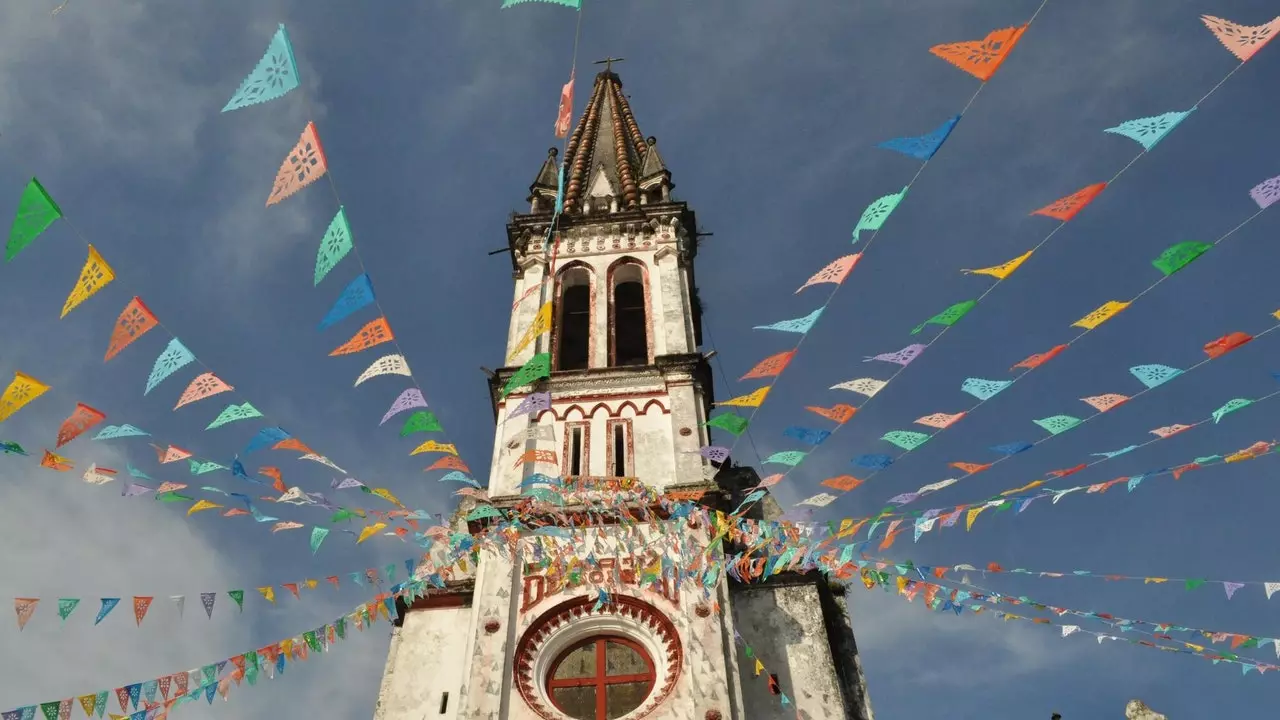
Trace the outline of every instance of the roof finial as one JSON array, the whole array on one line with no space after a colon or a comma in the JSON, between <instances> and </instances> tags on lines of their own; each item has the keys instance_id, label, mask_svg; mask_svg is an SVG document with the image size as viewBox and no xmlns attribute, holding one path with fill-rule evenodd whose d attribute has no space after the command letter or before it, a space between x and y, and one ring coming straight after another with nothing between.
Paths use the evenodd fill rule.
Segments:
<instances>
[{"instance_id":1,"label":"roof finial","mask_svg":"<svg viewBox=\"0 0 1280 720\"><path fill-rule=\"evenodd\" d=\"M618 62L625 61L625 58L616 58L609 56L604 59L596 61L592 64L606 64L605 72L611 72L611 66L613 62Z\"/></svg>"}]
</instances>

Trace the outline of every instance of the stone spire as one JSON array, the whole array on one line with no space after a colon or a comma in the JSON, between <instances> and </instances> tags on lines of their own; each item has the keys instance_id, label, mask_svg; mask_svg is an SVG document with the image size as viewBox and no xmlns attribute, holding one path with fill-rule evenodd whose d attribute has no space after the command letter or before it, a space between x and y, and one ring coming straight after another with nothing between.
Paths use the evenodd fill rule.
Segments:
<instances>
[{"instance_id":1,"label":"stone spire","mask_svg":"<svg viewBox=\"0 0 1280 720\"><path fill-rule=\"evenodd\" d=\"M651 203L661 203L670 201L671 176L656 148L656 139L642 134L622 87L620 77L609 68L596 76L585 108L566 145L564 161L566 166L564 208L566 215L588 213L630 211ZM552 208L544 199L554 197L557 182L553 153L544 164L530 190L534 213L547 212Z\"/></svg>"}]
</instances>

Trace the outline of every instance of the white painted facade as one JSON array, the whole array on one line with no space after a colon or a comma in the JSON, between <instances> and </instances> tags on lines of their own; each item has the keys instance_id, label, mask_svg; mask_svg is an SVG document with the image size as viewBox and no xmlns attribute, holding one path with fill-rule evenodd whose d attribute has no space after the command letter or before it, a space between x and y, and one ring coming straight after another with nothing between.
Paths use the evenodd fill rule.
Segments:
<instances>
[{"instance_id":1,"label":"white painted facade","mask_svg":"<svg viewBox=\"0 0 1280 720\"><path fill-rule=\"evenodd\" d=\"M741 588L722 581L706 592L696 582L676 583L675 567L689 567L711 539L709 529L682 519L641 524L575 527L567 539L525 534L516 545L524 564L490 553L483 554L472 585L459 585L408 608L394 633L374 720L571 720L549 699L548 674L561 654L588 637L620 636L645 652L655 679L644 703L618 720L748 720L801 717L807 720L872 720L856 659L851 630L842 637L819 587L811 579ZM669 201L669 178L650 138L640 206L619 212L619 178L592 170L571 222L562 223L558 248L545 247L550 217L538 203L550 203L545 178L554 177L553 152L533 190L531 215L516 217L508 227L515 273L504 369L494 375L497 386L537 353L550 351L556 335L550 332L513 354L544 301L556 296L556 282L545 273L571 270L591 288L590 342L586 369L553 372L537 389L552 393L550 410L508 420L505 416L534 390L527 387L494 402L498 418L487 490L496 505L518 497L528 474L627 477L653 489L700 484L713 489L714 469L698 453L707 443L708 371L697 347L692 264L696 251L693 215L683 203ZM622 265L645 279L645 304L649 323L647 364L621 367L610 366L611 275ZM617 78L606 71L599 76L578 134L592 117L603 117L593 134L606 138L586 156L593 159L639 133L619 90L600 86ZM550 578L532 562L555 544L567 545L583 564L577 578ZM793 703L786 707L769 690L768 679L754 676L754 658L761 658ZM583 442L577 473L570 473L567 441L576 432ZM618 473L613 444L620 424L626 437L625 472ZM555 461L527 461L529 451L555 452ZM841 651L854 655L847 667L835 659ZM614 129L631 120L632 134ZM569 508L582 500L566 493ZM597 602L602 589L610 602Z\"/></svg>"}]
</instances>

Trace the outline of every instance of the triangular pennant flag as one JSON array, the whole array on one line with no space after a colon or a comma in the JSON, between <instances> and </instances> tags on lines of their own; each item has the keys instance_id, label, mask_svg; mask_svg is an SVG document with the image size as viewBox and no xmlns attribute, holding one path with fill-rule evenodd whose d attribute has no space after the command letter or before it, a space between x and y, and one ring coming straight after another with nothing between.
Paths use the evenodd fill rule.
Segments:
<instances>
[{"instance_id":1,"label":"triangular pennant flag","mask_svg":"<svg viewBox=\"0 0 1280 720\"><path fill-rule=\"evenodd\" d=\"M1209 15L1203 15L1202 20L1228 51L1235 55L1242 63L1247 61L1280 32L1280 16L1266 24L1258 26L1247 26Z\"/></svg>"},{"instance_id":2,"label":"triangular pennant flag","mask_svg":"<svg viewBox=\"0 0 1280 720\"><path fill-rule=\"evenodd\" d=\"M106 417L104 413L82 403L78 403L72 414L63 422L58 431L57 436L56 448L60 448L73 440L95 424L103 421Z\"/></svg>"},{"instance_id":3,"label":"triangular pennant flag","mask_svg":"<svg viewBox=\"0 0 1280 720\"><path fill-rule=\"evenodd\" d=\"M807 453L800 451L781 451L774 453L762 461L765 464L773 463L791 466L796 466L803 460Z\"/></svg>"},{"instance_id":4,"label":"triangular pennant flag","mask_svg":"<svg viewBox=\"0 0 1280 720\"><path fill-rule=\"evenodd\" d=\"M457 470L465 473L470 472L469 467L459 457L452 455L445 455L436 460L432 465L423 470L424 472L442 469Z\"/></svg>"},{"instance_id":5,"label":"triangular pennant flag","mask_svg":"<svg viewBox=\"0 0 1280 720\"><path fill-rule=\"evenodd\" d=\"M1181 375L1183 371L1169 366L1158 364L1150 364L1137 366L1130 368L1130 372L1149 389L1165 383Z\"/></svg>"},{"instance_id":6,"label":"triangular pennant flag","mask_svg":"<svg viewBox=\"0 0 1280 720\"><path fill-rule=\"evenodd\" d=\"M1126 402L1129 398L1122 395L1112 393L1096 396L1081 398L1082 401L1093 407L1100 413L1106 412Z\"/></svg>"},{"instance_id":7,"label":"triangular pennant flag","mask_svg":"<svg viewBox=\"0 0 1280 720\"><path fill-rule=\"evenodd\" d=\"M966 413L961 412L956 414L940 413L936 413L922 417L914 421L915 423L939 429L944 429L948 427L964 417Z\"/></svg>"},{"instance_id":8,"label":"triangular pennant flag","mask_svg":"<svg viewBox=\"0 0 1280 720\"><path fill-rule=\"evenodd\" d=\"M731 406L742 407L750 407L754 408L762 405L769 392L771 386L763 386L748 394L717 403L716 406L721 407Z\"/></svg>"},{"instance_id":9,"label":"triangular pennant flag","mask_svg":"<svg viewBox=\"0 0 1280 720\"><path fill-rule=\"evenodd\" d=\"M310 545L311 551L315 554L318 550L325 537L329 534L330 530L318 526L313 528L310 540Z\"/></svg>"},{"instance_id":10,"label":"triangular pennant flag","mask_svg":"<svg viewBox=\"0 0 1280 720\"><path fill-rule=\"evenodd\" d=\"M226 470L226 468L217 463L210 461L197 461L193 459L189 461L190 472L194 475L199 475L218 470Z\"/></svg>"},{"instance_id":11,"label":"triangular pennant flag","mask_svg":"<svg viewBox=\"0 0 1280 720\"><path fill-rule=\"evenodd\" d=\"M740 436L746 429L749 423L748 419L742 417L733 412L718 415L712 418L704 424L708 427L712 427L724 430L736 436Z\"/></svg>"},{"instance_id":12,"label":"triangular pennant flag","mask_svg":"<svg viewBox=\"0 0 1280 720\"><path fill-rule=\"evenodd\" d=\"M139 298L134 296L119 315L113 330L103 362L109 361L128 345L158 325L158 320L150 310Z\"/></svg>"},{"instance_id":13,"label":"triangular pennant flag","mask_svg":"<svg viewBox=\"0 0 1280 720\"><path fill-rule=\"evenodd\" d=\"M212 592L202 592L200 595L202 607L205 609L207 617L211 619L216 600L217 593Z\"/></svg>"},{"instance_id":14,"label":"triangular pennant flag","mask_svg":"<svg viewBox=\"0 0 1280 720\"><path fill-rule=\"evenodd\" d=\"M280 24L264 55L254 69L243 81L235 93L223 108L222 113L279 98L299 86L299 73L285 25Z\"/></svg>"},{"instance_id":15,"label":"triangular pennant flag","mask_svg":"<svg viewBox=\"0 0 1280 720\"><path fill-rule=\"evenodd\" d=\"M400 432L400 437L406 437L412 434L420 432L441 432L443 429L435 415L429 411L425 410L421 410L414 413L407 419Z\"/></svg>"},{"instance_id":16,"label":"triangular pennant flag","mask_svg":"<svg viewBox=\"0 0 1280 720\"><path fill-rule=\"evenodd\" d=\"M412 378L412 374L403 355L399 354L390 354L375 360L355 381L354 386L358 386L371 378L386 375L398 375Z\"/></svg>"},{"instance_id":17,"label":"triangular pennant flag","mask_svg":"<svg viewBox=\"0 0 1280 720\"><path fill-rule=\"evenodd\" d=\"M314 122L308 122L294 148L289 152L277 173L272 190L266 202L267 207L280 202L315 181L327 172L327 163Z\"/></svg>"},{"instance_id":18,"label":"triangular pennant flag","mask_svg":"<svg viewBox=\"0 0 1280 720\"><path fill-rule=\"evenodd\" d=\"M375 346L394 340L394 335L385 317L380 317L364 325L352 338L329 353L330 357L342 355L357 353Z\"/></svg>"},{"instance_id":19,"label":"triangular pennant flag","mask_svg":"<svg viewBox=\"0 0 1280 720\"><path fill-rule=\"evenodd\" d=\"M507 416L508 420L519 417L532 414L536 416L549 409L551 402L551 396L549 392L538 392L526 396Z\"/></svg>"},{"instance_id":20,"label":"triangular pennant flag","mask_svg":"<svg viewBox=\"0 0 1280 720\"><path fill-rule=\"evenodd\" d=\"M45 449L40 465L53 470L63 472L71 470L75 464L69 459L49 451Z\"/></svg>"},{"instance_id":21,"label":"triangular pennant flag","mask_svg":"<svg viewBox=\"0 0 1280 720\"><path fill-rule=\"evenodd\" d=\"M753 329L760 330L771 330L804 334L808 332L820 317L826 306L818 308L806 316L788 320L779 321L768 325L754 326Z\"/></svg>"},{"instance_id":22,"label":"triangular pennant flag","mask_svg":"<svg viewBox=\"0 0 1280 720\"><path fill-rule=\"evenodd\" d=\"M849 390L869 397L873 397L889 383L889 382L871 378L861 378L843 382L833 386L829 389Z\"/></svg>"},{"instance_id":23,"label":"triangular pennant flag","mask_svg":"<svg viewBox=\"0 0 1280 720\"><path fill-rule=\"evenodd\" d=\"M1260 209L1265 209L1280 200L1280 175L1264 181L1250 190L1250 196L1258 205ZM1280 643L1276 646L1280 647Z\"/></svg>"},{"instance_id":24,"label":"triangular pennant flag","mask_svg":"<svg viewBox=\"0 0 1280 720\"><path fill-rule=\"evenodd\" d=\"M115 279L114 271L91 244L88 247L88 255L75 286L69 294L62 309L60 317L64 317L71 311Z\"/></svg>"},{"instance_id":25,"label":"triangular pennant flag","mask_svg":"<svg viewBox=\"0 0 1280 720\"><path fill-rule=\"evenodd\" d=\"M264 417L261 413L249 403L246 402L239 405L233 404L226 407L205 429L208 430L223 426L229 423L252 418Z\"/></svg>"},{"instance_id":26,"label":"triangular pennant flag","mask_svg":"<svg viewBox=\"0 0 1280 720\"><path fill-rule=\"evenodd\" d=\"M838 424L843 424L853 417L857 410L855 407L845 404L837 404L830 408L826 408L815 406L806 406L805 409L835 422Z\"/></svg>"},{"instance_id":27,"label":"triangular pennant flag","mask_svg":"<svg viewBox=\"0 0 1280 720\"><path fill-rule=\"evenodd\" d=\"M318 250L313 284L317 286L327 275L353 248L352 232L343 207L341 205L331 221L322 239ZM321 160L323 169L323 155L321 151Z\"/></svg>"},{"instance_id":28,"label":"triangular pennant flag","mask_svg":"<svg viewBox=\"0 0 1280 720\"><path fill-rule=\"evenodd\" d=\"M1173 274L1186 266L1213 247L1212 244L1194 241L1185 241L1174 245L1162 252L1160 256L1151 263L1166 276Z\"/></svg>"},{"instance_id":29,"label":"triangular pennant flag","mask_svg":"<svg viewBox=\"0 0 1280 720\"><path fill-rule=\"evenodd\" d=\"M567 83L563 85L559 102L556 121L554 127L555 136L560 139L567 136L571 122L574 99L574 74L571 70L571 75Z\"/></svg>"},{"instance_id":30,"label":"triangular pennant flag","mask_svg":"<svg viewBox=\"0 0 1280 720\"><path fill-rule=\"evenodd\" d=\"M922 445L930 439L930 435L912 431L905 431L895 430L885 434L881 439L891 443L905 451L910 451Z\"/></svg>"},{"instance_id":31,"label":"triangular pennant flag","mask_svg":"<svg viewBox=\"0 0 1280 720\"><path fill-rule=\"evenodd\" d=\"M1210 358L1215 359L1220 357L1255 339L1249 334L1237 331L1225 335L1204 345L1203 350Z\"/></svg>"},{"instance_id":32,"label":"triangular pennant flag","mask_svg":"<svg viewBox=\"0 0 1280 720\"><path fill-rule=\"evenodd\" d=\"M1212 413L1215 424L1220 422L1225 415L1251 405L1253 401L1248 399L1241 398L1237 398L1229 401Z\"/></svg>"},{"instance_id":33,"label":"triangular pennant flag","mask_svg":"<svg viewBox=\"0 0 1280 720\"><path fill-rule=\"evenodd\" d=\"M458 453L455 446L450 443L441 443L435 440L429 440L421 444L410 453L410 455L433 452L438 452L445 453L456 456Z\"/></svg>"},{"instance_id":34,"label":"triangular pennant flag","mask_svg":"<svg viewBox=\"0 0 1280 720\"><path fill-rule=\"evenodd\" d=\"M157 358L149 375L144 393L146 395L168 377L178 370L195 361L194 355L176 337L171 339L165 349Z\"/></svg>"},{"instance_id":35,"label":"triangular pennant flag","mask_svg":"<svg viewBox=\"0 0 1280 720\"><path fill-rule=\"evenodd\" d=\"M0 423L10 417L20 409L49 390L50 386L22 372L15 372L14 378L0 397Z\"/></svg>"},{"instance_id":36,"label":"triangular pennant flag","mask_svg":"<svg viewBox=\"0 0 1280 720\"><path fill-rule=\"evenodd\" d=\"M1096 328L1128 307L1132 303L1119 301L1108 301L1092 312L1073 323L1071 327L1079 327L1090 331Z\"/></svg>"},{"instance_id":37,"label":"triangular pennant flag","mask_svg":"<svg viewBox=\"0 0 1280 720\"><path fill-rule=\"evenodd\" d=\"M244 590L229 590L227 593L237 605L241 612L243 611Z\"/></svg>"},{"instance_id":38,"label":"triangular pennant flag","mask_svg":"<svg viewBox=\"0 0 1280 720\"><path fill-rule=\"evenodd\" d=\"M1030 250L1025 253L1013 259L998 265L990 267L972 270L961 270L967 274L981 274L995 277L1000 280L1004 280L1015 271L1033 254L1034 250Z\"/></svg>"},{"instance_id":39,"label":"triangular pennant flag","mask_svg":"<svg viewBox=\"0 0 1280 720\"><path fill-rule=\"evenodd\" d=\"M943 121L941 126L923 136L897 138L879 143L876 147L898 152L913 158L924 161L931 159L936 152L941 147L961 118L960 114Z\"/></svg>"},{"instance_id":40,"label":"triangular pennant flag","mask_svg":"<svg viewBox=\"0 0 1280 720\"><path fill-rule=\"evenodd\" d=\"M176 595L169 598L174 602L179 618L183 618L185 607L185 595Z\"/></svg>"},{"instance_id":41,"label":"triangular pennant flag","mask_svg":"<svg viewBox=\"0 0 1280 720\"><path fill-rule=\"evenodd\" d=\"M1053 435L1057 435L1078 426L1082 421L1078 418L1065 415L1057 415L1037 420L1032 421Z\"/></svg>"},{"instance_id":42,"label":"triangular pennant flag","mask_svg":"<svg viewBox=\"0 0 1280 720\"><path fill-rule=\"evenodd\" d=\"M870 204L864 211L852 232L852 243L856 244L860 239L860 232L869 230L877 233L888 218L905 197L908 188L904 187L901 191L881 197Z\"/></svg>"},{"instance_id":43,"label":"triangular pennant flag","mask_svg":"<svg viewBox=\"0 0 1280 720\"><path fill-rule=\"evenodd\" d=\"M180 397L174 408L174 411L185 405L225 392L234 390L234 388L210 372L206 372L194 378Z\"/></svg>"},{"instance_id":44,"label":"triangular pennant flag","mask_svg":"<svg viewBox=\"0 0 1280 720\"><path fill-rule=\"evenodd\" d=\"M532 322L522 335L508 356L508 362L516 357L538 337L550 331L551 325L552 304L549 300L539 308Z\"/></svg>"},{"instance_id":45,"label":"triangular pennant flag","mask_svg":"<svg viewBox=\"0 0 1280 720\"><path fill-rule=\"evenodd\" d=\"M81 601L77 598L59 598L57 612L61 620L65 621L74 611Z\"/></svg>"},{"instance_id":46,"label":"triangular pennant flag","mask_svg":"<svg viewBox=\"0 0 1280 720\"><path fill-rule=\"evenodd\" d=\"M1149 151L1166 136L1193 111L1174 111L1155 116L1126 121L1115 127L1105 129L1104 132L1120 135L1136 141Z\"/></svg>"},{"instance_id":47,"label":"triangular pennant flag","mask_svg":"<svg viewBox=\"0 0 1280 720\"><path fill-rule=\"evenodd\" d=\"M29 245L56 220L63 216L60 208L37 179L33 177L28 183L22 194L5 249L6 262L10 261L22 250Z\"/></svg>"},{"instance_id":48,"label":"triangular pennant flag","mask_svg":"<svg viewBox=\"0 0 1280 720\"><path fill-rule=\"evenodd\" d=\"M799 288L794 292L797 294L809 287L817 284L830 283L837 285L842 284L852 270L857 264L861 257L861 253L844 256L833 261L812 276Z\"/></svg>"},{"instance_id":49,"label":"triangular pennant flag","mask_svg":"<svg viewBox=\"0 0 1280 720\"><path fill-rule=\"evenodd\" d=\"M101 606L95 618L94 625L98 624L109 615L112 610L119 604L121 598L100 598Z\"/></svg>"},{"instance_id":50,"label":"triangular pennant flag","mask_svg":"<svg viewBox=\"0 0 1280 720\"><path fill-rule=\"evenodd\" d=\"M1011 385L1014 381L989 380L977 378L968 378L962 383L961 390L964 392L984 401L990 398Z\"/></svg>"},{"instance_id":51,"label":"triangular pennant flag","mask_svg":"<svg viewBox=\"0 0 1280 720\"><path fill-rule=\"evenodd\" d=\"M912 335L918 334L926 326L932 324L948 327L953 325L961 319L976 306L978 300L969 300L954 304L943 311L935 315L910 331Z\"/></svg>"},{"instance_id":52,"label":"triangular pennant flag","mask_svg":"<svg viewBox=\"0 0 1280 720\"><path fill-rule=\"evenodd\" d=\"M349 316L358 310L374 303L376 299L370 278L367 274L362 273L344 288L341 294L319 324L318 330L324 330Z\"/></svg>"},{"instance_id":53,"label":"triangular pennant flag","mask_svg":"<svg viewBox=\"0 0 1280 720\"><path fill-rule=\"evenodd\" d=\"M1086 187L1068 196L1061 198L1046 206L1033 212L1032 215L1040 215L1050 217L1065 222L1069 221L1102 192L1106 187L1107 183L1097 183Z\"/></svg>"},{"instance_id":54,"label":"triangular pennant flag","mask_svg":"<svg viewBox=\"0 0 1280 720\"><path fill-rule=\"evenodd\" d=\"M931 53L979 79L985 82L990 79L1016 44L1026 29L1026 25L991 31L982 41L968 41L937 45L930 48Z\"/></svg>"},{"instance_id":55,"label":"triangular pennant flag","mask_svg":"<svg viewBox=\"0 0 1280 720\"><path fill-rule=\"evenodd\" d=\"M515 390L533 384L536 380L550 376L550 353L540 353L535 355L520 368L512 376L504 386L501 395L504 399Z\"/></svg>"},{"instance_id":56,"label":"triangular pennant flag","mask_svg":"<svg viewBox=\"0 0 1280 720\"><path fill-rule=\"evenodd\" d=\"M133 606L135 615L136 623L139 627L143 620L154 598L152 597L145 597L133 596Z\"/></svg>"},{"instance_id":57,"label":"triangular pennant flag","mask_svg":"<svg viewBox=\"0 0 1280 720\"><path fill-rule=\"evenodd\" d=\"M411 409L428 406L420 389L415 387L404 390L397 398L379 422L380 426L384 424L392 417L398 414Z\"/></svg>"},{"instance_id":58,"label":"triangular pennant flag","mask_svg":"<svg viewBox=\"0 0 1280 720\"><path fill-rule=\"evenodd\" d=\"M223 506L204 499L200 499L189 508L186 514L189 516L197 512L204 510L214 509L223 507Z\"/></svg>"},{"instance_id":59,"label":"triangular pennant flag","mask_svg":"<svg viewBox=\"0 0 1280 720\"><path fill-rule=\"evenodd\" d=\"M909 364L927 348L927 345L921 344L912 344L896 352L882 353L872 357L865 358L863 362L876 361L889 362L905 366Z\"/></svg>"},{"instance_id":60,"label":"triangular pennant flag","mask_svg":"<svg viewBox=\"0 0 1280 720\"><path fill-rule=\"evenodd\" d=\"M789 350L771 356L761 361L739 380L758 379L777 376L786 368L795 355L795 350Z\"/></svg>"},{"instance_id":61,"label":"triangular pennant flag","mask_svg":"<svg viewBox=\"0 0 1280 720\"><path fill-rule=\"evenodd\" d=\"M15 598L14 604L19 630L23 629L34 613L39 603L39 598Z\"/></svg>"}]
</instances>

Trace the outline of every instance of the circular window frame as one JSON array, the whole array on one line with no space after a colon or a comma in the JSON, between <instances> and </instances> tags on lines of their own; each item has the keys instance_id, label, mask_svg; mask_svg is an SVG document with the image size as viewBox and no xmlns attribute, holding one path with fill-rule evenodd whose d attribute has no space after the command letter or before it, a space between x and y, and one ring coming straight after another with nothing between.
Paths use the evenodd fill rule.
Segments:
<instances>
[{"instance_id":1,"label":"circular window frame","mask_svg":"<svg viewBox=\"0 0 1280 720\"><path fill-rule=\"evenodd\" d=\"M549 666L547 678L543 682L549 700L558 712L568 715L557 701L553 691L560 688L591 687L597 691L597 711L594 720L598 720L599 712L600 694L611 685L646 682L644 699L634 708L628 714L643 707L652 694L657 681L656 666L653 659L643 645L625 636L614 634L601 634L587 637L562 650ZM607 653L610 643L627 647L639 656L646 668L643 673L632 673L610 676L602 666L608 661L601 658L601 653ZM588 645L592 646L592 656L596 666L591 676L583 678L568 678L556 680L556 673L566 659L572 654ZM607 692L604 692L605 702L607 702ZM611 683L608 678L615 678ZM603 649L599 643L604 643Z\"/></svg>"},{"instance_id":2,"label":"circular window frame","mask_svg":"<svg viewBox=\"0 0 1280 720\"><path fill-rule=\"evenodd\" d=\"M579 597L563 602L551 608L531 624L522 635L515 652L514 675L515 684L523 700L543 720L574 720L558 709L549 694L548 681L563 655L586 640L610 636L628 641L642 648L651 664L654 677L648 696L639 707L623 716L620 720L640 720L648 716L670 696L681 673L683 653L678 634L672 621L654 606L630 596L613 595L611 601L597 609L595 598Z\"/></svg>"}]
</instances>

